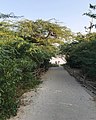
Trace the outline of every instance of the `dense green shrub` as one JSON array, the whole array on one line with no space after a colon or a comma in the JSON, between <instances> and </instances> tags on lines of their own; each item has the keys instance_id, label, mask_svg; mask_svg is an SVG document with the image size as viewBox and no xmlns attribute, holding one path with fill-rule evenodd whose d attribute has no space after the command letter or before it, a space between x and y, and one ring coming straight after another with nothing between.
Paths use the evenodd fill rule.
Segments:
<instances>
[{"instance_id":1,"label":"dense green shrub","mask_svg":"<svg viewBox=\"0 0 96 120\"><path fill-rule=\"evenodd\" d=\"M80 68L82 69L82 73L86 75L88 77L90 77L95 80L96 78L96 40L92 40L90 41L84 41L80 43L73 45L73 43L70 44L63 47L62 45L61 50L63 51L60 51L64 54L65 52L67 64L71 65L69 66L75 68Z\"/></svg>"},{"instance_id":2,"label":"dense green shrub","mask_svg":"<svg viewBox=\"0 0 96 120\"><path fill-rule=\"evenodd\" d=\"M17 110L17 106L16 91L16 84L15 84L18 79L20 79L19 76L19 71L18 73L16 65L15 60L11 59L11 56L7 55L11 53L11 48L10 51L5 49L4 49L3 45L1 48L0 46L0 101L1 99L0 106L0 117L2 117L2 119L8 117L12 114L13 115L15 115Z\"/></svg>"},{"instance_id":3,"label":"dense green shrub","mask_svg":"<svg viewBox=\"0 0 96 120\"><path fill-rule=\"evenodd\" d=\"M32 88L39 84L40 82L36 77L34 73L35 71L41 67L46 68L45 66L48 66L49 60L51 56L51 54L46 50L45 50L41 47L39 47L34 44L30 44L27 42L21 40L19 41L15 42L5 45L1 45L0 48L0 119L2 119L2 120L7 118L11 116L9 115L16 115L16 114L18 107L19 100L18 98L22 93L19 92L21 88L22 89L25 90L31 88Z\"/></svg>"}]
</instances>

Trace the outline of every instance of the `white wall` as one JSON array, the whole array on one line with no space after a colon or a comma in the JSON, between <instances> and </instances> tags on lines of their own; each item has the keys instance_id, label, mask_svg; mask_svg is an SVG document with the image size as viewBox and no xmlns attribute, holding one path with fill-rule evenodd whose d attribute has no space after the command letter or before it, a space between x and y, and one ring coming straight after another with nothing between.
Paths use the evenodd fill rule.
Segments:
<instances>
[{"instance_id":1,"label":"white wall","mask_svg":"<svg viewBox=\"0 0 96 120\"><path fill-rule=\"evenodd\" d=\"M56 57L51 57L53 58L49 61L53 64L55 64L57 61L57 64L65 64L66 62L65 58L64 57L62 58L58 56Z\"/></svg>"}]
</instances>

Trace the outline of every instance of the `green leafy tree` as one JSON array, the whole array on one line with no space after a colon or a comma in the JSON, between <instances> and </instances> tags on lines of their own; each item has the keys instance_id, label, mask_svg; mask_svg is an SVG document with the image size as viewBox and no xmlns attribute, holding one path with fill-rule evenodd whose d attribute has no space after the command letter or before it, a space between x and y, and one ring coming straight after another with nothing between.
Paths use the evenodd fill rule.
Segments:
<instances>
[{"instance_id":1,"label":"green leafy tree","mask_svg":"<svg viewBox=\"0 0 96 120\"><path fill-rule=\"evenodd\" d=\"M85 40L88 41L92 40L96 40L96 32L92 32L94 33L89 33L85 35Z\"/></svg>"},{"instance_id":2,"label":"green leafy tree","mask_svg":"<svg viewBox=\"0 0 96 120\"><path fill-rule=\"evenodd\" d=\"M17 33L15 32L17 27L16 23L12 22L14 21L10 19L15 18L17 18L15 19L20 18L24 16L17 16L13 14L15 13L6 14L0 13L0 20L1 18L0 25L0 44L5 44L6 42L6 44L11 41L15 40L19 37L15 34Z\"/></svg>"},{"instance_id":3,"label":"green leafy tree","mask_svg":"<svg viewBox=\"0 0 96 120\"><path fill-rule=\"evenodd\" d=\"M62 42L61 39L70 39L71 35L72 37L72 32L66 27L64 25L64 27L57 24L58 23L53 23L49 21L39 20L34 21L30 20L23 20L25 21L21 21L17 24L19 24L18 32L19 36L23 37L25 40L29 40L30 42L44 44L46 45L54 43L58 43Z\"/></svg>"},{"instance_id":4,"label":"green leafy tree","mask_svg":"<svg viewBox=\"0 0 96 120\"><path fill-rule=\"evenodd\" d=\"M55 56L57 49L58 48L54 47L53 43L59 43L63 42L63 39L69 40L72 36L72 32L66 27L61 26L56 23L54 23L51 21L35 20L37 21L28 20L20 21L15 23L11 20L7 20L5 21L1 21L0 24L0 120L5 120L11 116L16 115L19 104L19 98L22 93L27 90L31 88L31 89L35 87L41 82L37 79L40 74L41 70L41 69L46 70L48 69L49 61L52 56ZM10 15L5 15L1 14L1 18L4 18L2 19L13 17Z\"/></svg>"}]
</instances>

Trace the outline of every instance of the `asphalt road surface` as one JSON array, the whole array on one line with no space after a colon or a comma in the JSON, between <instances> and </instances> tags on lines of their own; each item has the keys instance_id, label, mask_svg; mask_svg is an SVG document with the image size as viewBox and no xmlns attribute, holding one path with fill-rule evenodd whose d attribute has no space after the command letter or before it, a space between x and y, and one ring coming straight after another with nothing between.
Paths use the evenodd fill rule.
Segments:
<instances>
[{"instance_id":1,"label":"asphalt road surface","mask_svg":"<svg viewBox=\"0 0 96 120\"><path fill-rule=\"evenodd\" d=\"M69 75L67 71L62 68L64 67L57 67L53 68L50 68L48 72L42 77L43 83L37 91L36 94L33 95L33 92L25 93L28 95L26 95L28 99L31 99L29 104L25 106L21 106L21 107L16 117L9 119L12 120L96 120L96 103L93 99L86 91L73 77ZM33 96L31 96L32 94Z\"/></svg>"}]
</instances>

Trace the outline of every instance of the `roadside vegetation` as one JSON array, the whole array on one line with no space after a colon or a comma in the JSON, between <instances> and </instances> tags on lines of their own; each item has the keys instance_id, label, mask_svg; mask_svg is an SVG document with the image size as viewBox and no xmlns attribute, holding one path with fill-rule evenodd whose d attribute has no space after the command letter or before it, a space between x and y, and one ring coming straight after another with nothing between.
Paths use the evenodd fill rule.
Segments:
<instances>
[{"instance_id":1,"label":"roadside vegetation","mask_svg":"<svg viewBox=\"0 0 96 120\"><path fill-rule=\"evenodd\" d=\"M26 91L35 87L40 83L41 83L40 79L37 79L40 77L40 73L47 70L49 66L49 62L52 56L55 56L58 52L58 48L54 46L54 43L58 43L60 44L62 43L61 39L65 36L67 40L69 36L73 36L71 32L67 27L58 25L57 23L53 22L50 20L46 21L42 20L38 20L34 21L26 19L14 22L15 21L7 19L0 22L0 120L5 120L11 116L16 115L20 102L19 97ZM1 14L0 18L4 18L3 19L12 17L13 16ZM16 15L15 18L17 18Z\"/></svg>"},{"instance_id":2,"label":"roadside vegetation","mask_svg":"<svg viewBox=\"0 0 96 120\"><path fill-rule=\"evenodd\" d=\"M91 80L96 82L96 41L95 36L96 38L96 33L89 33L91 34L87 34L82 40L73 42L68 44L65 44L61 46L61 53L65 55L66 57L65 56L68 65L72 68L77 68L81 69L82 74L85 76L87 77L85 78L90 78ZM88 39L89 40L85 39L88 37L87 36L89 36ZM92 38L89 38L90 37Z\"/></svg>"},{"instance_id":3,"label":"roadside vegetation","mask_svg":"<svg viewBox=\"0 0 96 120\"><path fill-rule=\"evenodd\" d=\"M93 13L92 10L96 10L96 5L93 5L89 4L90 12L84 13L83 15L89 16L92 20L92 22L90 22L90 26L89 27L85 27L85 29L87 33L88 34L85 34L77 33L74 38L69 44L67 41L67 43L60 46L60 50L62 55L66 55L65 56L67 62L67 66L68 64L71 68L75 68L80 70L80 74L82 74L83 78L87 80L91 81L92 85L92 87L94 83L95 88L96 90L96 32L92 32L92 29L95 28L96 28L96 24L93 23L93 19L96 19L96 14ZM84 81L85 83L85 80Z\"/></svg>"}]
</instances>

